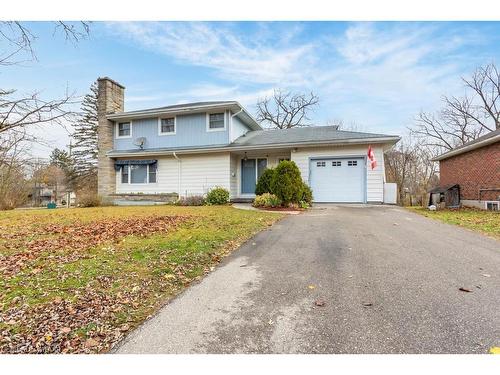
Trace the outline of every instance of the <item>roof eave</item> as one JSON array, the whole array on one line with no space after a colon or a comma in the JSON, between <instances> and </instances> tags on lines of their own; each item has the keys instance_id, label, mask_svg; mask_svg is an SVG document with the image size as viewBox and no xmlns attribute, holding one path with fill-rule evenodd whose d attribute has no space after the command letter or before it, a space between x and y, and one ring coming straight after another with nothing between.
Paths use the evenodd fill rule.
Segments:
<instances>
[{"instance_id":1,"label":"roof eave","mask_svg":"<svg viewBox=\"0 0 500 375\"><path fill-rule=\"evenodd\" d=\"M164 155L166 156L175 154L179 155L184 154L209 153L213 152L234 151L239 151L265 149L293 148L300 147L328 146L329 145L338 146L356 144L396 144L400 139L400 137L384 137L382 138L370 138L341 140L333 140L309 142L282 143L272 144L248 145L230 145L219 147L192 149L163 150L151 151L117 153L112 151L108 152L106 155L110 157L119 157L140 156L155 155L159 156Z\"/></svg>"},{"instance_id":2,"label":"roof eave","mask_svg":"<svg viewBox=\"0 0 500 375\"><path fill-rule=\"evenodd\" d=\"M139 111L129 112L125 112L108 114L106 117L109 120L118 120L143 118L147 116L153 117L165 114L179 114L193 112L200 112L205 110L220 109L231 109L237 106L239 111L242 107L237 101L221 104L214 104L188 107L184 108L164 109L156 109Z\"/></svg>"},{"instance_id":3,"label":"roof eave","mask_svg":"<svg viewBox=\"0 0 500 375\"><path fill-rule=\"evenodd\" d=\"M168 114L172 115L177 114L195 113L209 110L224 109L224 110L228 109L232 110L236 113L240 112L244 113L247 119L243 121L250 126L252 130L262 130L262 128L255 118L238 102L235 101L222 104L214 104L188 107L184 108L166 109L162 110L158 109L139 111L134 111L133 113L127 112L109 114L105 117L109 120L131 120L143 118L160 116Z\"/></svg>"},{"instance_id":4,"label":"roof eave","mask_svg":"<svg viewBox=\"0 0 500 375\"><path fill-rule=\"evenodd\" d=\"M454 150L449 151L430 160L433 161L439 161L447 159L451 157L459 155L476 149L481 148L500 141L500 134L495 136L473 144Z\"/></svg>"}]
</instances>

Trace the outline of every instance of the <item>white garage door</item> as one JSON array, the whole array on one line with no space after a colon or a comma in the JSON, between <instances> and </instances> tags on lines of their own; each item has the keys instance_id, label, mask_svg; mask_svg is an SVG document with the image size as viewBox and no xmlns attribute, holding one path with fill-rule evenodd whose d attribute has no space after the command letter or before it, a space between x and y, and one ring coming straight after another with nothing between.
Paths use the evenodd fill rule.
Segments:
<instances>
[{"instance_id":1,"label":"white garage door","mask_svg":"<svg viewBox=\"0 0 500 375\"><path fill-rule=\"evenodd\" d=\"M326 159L315 159L311 160L310 171L310 183L315 202L357 202L361 203L365 201L365 182L364 176L366 172L364 158L354 158L332 159L324 158Z\"/></svg>"}]
</instances>

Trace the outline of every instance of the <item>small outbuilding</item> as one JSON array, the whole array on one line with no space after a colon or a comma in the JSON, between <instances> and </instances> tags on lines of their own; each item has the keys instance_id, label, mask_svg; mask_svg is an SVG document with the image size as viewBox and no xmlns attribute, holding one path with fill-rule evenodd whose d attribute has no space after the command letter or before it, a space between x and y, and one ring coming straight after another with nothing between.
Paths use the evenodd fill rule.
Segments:
<instances>
[{"instance_id":1,"label":"small outbuilding","mask_svg":"<svg viewBox=\"0 0 500 375\"><path fill-rule=\"evenodd\" d=\"M455 184L446 186L437 187L429 191L430 194L428 206L433 205L437 207L444 208L458 208L460 205L460 188L458 184Z\"/></svg>"}]
</instances>

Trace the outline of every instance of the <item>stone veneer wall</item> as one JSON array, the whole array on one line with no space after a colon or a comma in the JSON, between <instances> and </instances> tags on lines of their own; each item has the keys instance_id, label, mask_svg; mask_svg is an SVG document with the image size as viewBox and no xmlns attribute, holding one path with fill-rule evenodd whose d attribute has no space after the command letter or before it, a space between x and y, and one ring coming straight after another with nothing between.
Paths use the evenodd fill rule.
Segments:
<instances>
[{"instance_id":1,"label":"stone veneer wall","mask_svg":"<svg viewBox=\"0 0 500 375\"><path fill-rule=\"evenodd\" d=\"M106 77L98 79L98 195L103 198L109 198L116 190L116 183L113 159L106 156L107 152L113 149L113 129L114 123L106 118L105 115L124 111L124 93L125 87L114 81Z\"/></svg>"}]
</instances>

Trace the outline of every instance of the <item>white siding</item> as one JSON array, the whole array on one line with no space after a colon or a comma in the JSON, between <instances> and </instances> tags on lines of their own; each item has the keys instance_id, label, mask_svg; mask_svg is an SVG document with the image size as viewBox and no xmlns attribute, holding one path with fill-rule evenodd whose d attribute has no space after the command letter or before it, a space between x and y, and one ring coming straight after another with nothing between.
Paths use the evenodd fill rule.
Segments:
<instances>
[{"instance_id":1,"label":"white siding","mask_svg":"<svg viewBox=\"0 0 500 375\"><path fill-rule=\"evenodd\" d=\"M230 153L223 153L221 154L189 155L180 155L181 163L181 189L180 193L182 196L189 195L198 195L207 193L212 188L216 186L220 186L230 190Z\"/></svg>"},{"instance_id":2,"label":"white siding","mask_svg":"<svg viewBox=\"0 0 500 375\"><path fill-rule=\"evenodd\" d=\"M230 197L231 199L238 196L238 164L240 159L239 159L237 155L232 154L230 158Z\"/></svg>"},{"instance_id":3,"label":"white siding","mask_svg":"<svg viewBox=\"0 0 500 375\"><path fill-rule=\"evenodd\" d=\"M190 155L179 155L180 160L180 173L179 170L179 163L174 157L158 157L157 183L153 184L122 184L121 179L120 172L116 172L116 193L150 193L148 194L179 192L180 188L180 195L199 195L204 194L214 186L221 186L230 190L230 160L229 153L220 153L218 154Z\"/></svg>"},{"instance_id":4,"label":"white siding","mask_svg":"<svg viewBox=\"0 0 500 375\"><path fill-rule=\"evenodd\" d=\"M300 148L296 152L291 152L291 160L295 162L300 169L303 180L309 185L309 174L310 158L319 157L337 157L341 156L350 157L358 156L365 157L368 149L368 145L355 145L351 146L323 147ZM367 202L383 202L383 186L385 179L385 172L383 152L381 145L372 145L373 150L377 161L377 167L373 170L367 168L366 182L367 190Z\"/></svg>"},{"instance_id":5,"label":"white siding","mask_svg":"<svg viewBox=\"0 0 500 375\"><path fill-rule=\"evenodd\" d=\"M232 180L231 191L231 197L249 197L254 196L253 194L247 195L241 195L241 161L244 157L244 155L232 155L231 166L232 164L231 171L234 165L236 168L236 173L235 184ZM290 159L290 152L278 152L254 151L249 151L247 154L247 158L268 158L267 167L272 168L276 167L278 163L280 158L286 158Z\"/></svg>"}]
</instances>

